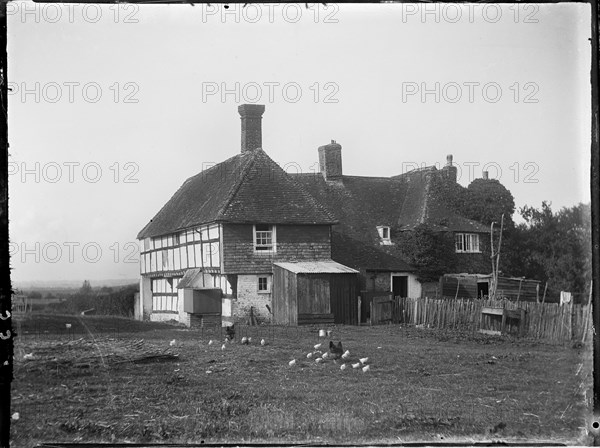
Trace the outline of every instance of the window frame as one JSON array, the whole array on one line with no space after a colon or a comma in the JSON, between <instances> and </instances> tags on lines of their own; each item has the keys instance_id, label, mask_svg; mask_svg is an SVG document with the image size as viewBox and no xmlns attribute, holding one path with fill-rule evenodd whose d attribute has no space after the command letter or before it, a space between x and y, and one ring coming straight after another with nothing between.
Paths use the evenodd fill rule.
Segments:
<instances>
[{"instance_id":1,"label":"window frame","mask_svg":"<svg viewBox=\"0 0 600 448\"><path fill-rule=\"evenodd\" d=\"M455 235L455 253L481 253L480 241L480 237L479 233L457 232Z\"/></svg>"},{"instance_id":2,"label":"window frame","mask_svg":"<svg viewBox=\"0 0 600 448\"><path fill-rule=\"evenodd\" d=\"M259 294L266 294L271 293L271 284L270 279L268 275L261 275L257 277L257 290ZM264 279L265 281L265 289L261 289L261 280Z\"/></svg>"},{"instance_id":3,"label":"window frame","mask_svg":"<svg viewBox=\"0 0 600 448\"><path fill-rule=\"evenodd\" d=\"M276 239L276 225L266 224L253 224L253 252L256 254L272 254L276 253L277 244ZM265 249L257 249L259 245L257 242L258 239L257 232L263 232L267 233L270 232L270 237L271 241L270 245L268 244L260 244L260 246L265 246ZM257 226L268 226L270 230L257 230ZM264 238L261 234L260 239Z\"/></svg>"},{"instance_id":4,"label":"window frame","mask_svg":"<svg viewBox=\"0 0 600 448\"><path fill-rule=\"evenodd\" d=\"M377 226L377 229L381 244L386 245L392 244L391 237L391 230L390 226L385 226L381 225L383 226ZM383 235L387 232L387 237Z\"/></svg>"}]
</instances>

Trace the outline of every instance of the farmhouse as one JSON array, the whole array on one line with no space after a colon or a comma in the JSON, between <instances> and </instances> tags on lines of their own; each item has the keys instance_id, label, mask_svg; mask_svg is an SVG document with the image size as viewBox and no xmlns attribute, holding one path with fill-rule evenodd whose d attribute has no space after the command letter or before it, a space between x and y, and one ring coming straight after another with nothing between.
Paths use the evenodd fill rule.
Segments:
<instances>
[{"instance_id":1,"label":"farmhouse","mask_svg":"<svg viewBox=\"0 0 600 448\"><path fill-rule=\"evenodd\" d=\"M444 168L429 167L390 177L366 177L345 175L342 168L342 146L334 141L318 149L320 173L288 174L262 150L262 116L266 107L259 105L242 105L238 108L241 118L241 152L234 156L188 179L137 236L141 246L140 307L145 318L153 320L177 320L189 325L208 320L223 322L242 320L297 324L319 322L355 324L358 295L363 291L392 291L395 295L417 297L423 294L423 286L402 251L399 237L424 223L437 232L449 233L454 239L457 258L455 272L475 272L489 264L484 248L489 229L452 211L439 193L456 184L457 170L450 155Z\"/></svg>"}]
</instances>

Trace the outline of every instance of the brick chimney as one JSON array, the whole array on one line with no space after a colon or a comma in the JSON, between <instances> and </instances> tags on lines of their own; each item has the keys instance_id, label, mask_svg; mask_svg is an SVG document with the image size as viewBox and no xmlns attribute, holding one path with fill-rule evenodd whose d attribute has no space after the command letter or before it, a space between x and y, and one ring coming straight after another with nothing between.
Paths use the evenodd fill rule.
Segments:
<instances>
[{"instance_id":1,"label":"brick chimney","mask_svg":"<svg viewBox=\"0 0 600 448\"><path fill-rule=\"evenodd\" d=\"M321 172L326 181L334 180L333 181L342 179L342 161L341 152L342 146L334 141L332 139L330 144L318 148L320 172Z\"/></svg>"},{"instance_id":2,"label":"brick chimney","mask_svg":"<svg viewBox=\"0 0 600 448\"><path fill-rule=\"evenodd\" d=\"M265 105L247 104L243 104L238 107L238 111L241 117L241 152L251 151L258 148L262 148L262 127L261 123L263 114L265 110Z\"/></svg>"},{"instance_id":3,"label":"brick chimney","mask_svg":"<svg viewBox=\"0 0 600 448\"><path fill-rule=\"evenodd\" d=\"M457 167L453 165L453 157L450 153L448 156L447 154L447 159L446 166L442 169L444 172L446 177L452 182L456 183L457 181Z\"/></svg>"}]
</instances>

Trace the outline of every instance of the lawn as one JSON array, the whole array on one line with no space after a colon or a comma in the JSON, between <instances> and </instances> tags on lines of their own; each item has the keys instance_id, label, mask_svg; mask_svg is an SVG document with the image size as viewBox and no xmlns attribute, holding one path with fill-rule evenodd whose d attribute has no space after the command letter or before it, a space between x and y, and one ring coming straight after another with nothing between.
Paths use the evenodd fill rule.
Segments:
<instances>
[{"instance_id":1,"label":"lawn","mask_svg":"<svg viewBox=\"0 0 600 448\"><path fill-rule=\"evenodd\" d=\"M317 327L284 328L238 327L235 342L226 344L223 350L221 330L188 330L174 325L142 323L116 318L35 315L17 324L12 411L20 414L11 427L13 446L26 447L42 442L117 442L208 443L221 442L396 443L418 441L526 440L585 444L591 382L589 349L546 345L480 335L397 326L359 327L333 327L332 340L341 341L351 357L345 371L333 360L318 363L306 357L320 341L327 345L331 338L319 338ZM368 357L369 372L351 368L361 357ZM241 345L241 336L252 336L251 345Z\"/></svg>"}]
</instances>

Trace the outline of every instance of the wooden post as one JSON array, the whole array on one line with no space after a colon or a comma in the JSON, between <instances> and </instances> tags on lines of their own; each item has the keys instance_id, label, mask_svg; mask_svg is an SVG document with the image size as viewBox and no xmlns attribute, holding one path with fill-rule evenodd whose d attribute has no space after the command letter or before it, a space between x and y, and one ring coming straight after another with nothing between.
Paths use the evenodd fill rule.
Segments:
<instances>
[{"instance_id":1,"label":"wooden post","mask_svg":"<svg viewBox=\"0 0 600 448\"><path fill-rule=\"evenodd\" d=\"M358 323L359 327L361 323L361 302L362 304L361 296L358 296Z\"/></svg>"},{"instance_id":2,"label":"wooden post","mask_svg":"<svg viewBox=\"0 0 600 448\"><path fill-rule=\"evenodd\" d=\"M588 300L587 309L585 313L584 320L583 333L581 343L584 344L585 342L588 330L589 323L591 316L591 305L592 297L593 285L593 281L592 279L590 286L590 291Z\"/></svg>"},{"instance_id":3,"label":"wooden post","mask_svg":"<svg viewBox=\"0 0 600 448\"><path fill-rule=\"evenodd\" d=\"M369 323L372 327L373 323L373 300L371 300L370 303L370 316Z\"/></svg>"},{"instance_id":4,"label":"wooden post","mask_svg":"<svg viewBox=\"0 0 600 448\"><path fill-rule=\"evenodd\" d=\"M519 336L522 337L524 336L525 332L525 326L526 314L526 310L522 308L520 310L519 330Z\"/></svg>"},{"instance_id":5,"label":"wooden post","mask_svg":"<svg viewBox=\"0 0 600 448\"><path fill-rule=\"evenodd\" d=\"M543 295L542 304L546 303L545 302L546 293L547 289L547 282L546 282Z\"/></svg>"}]
</instances>

